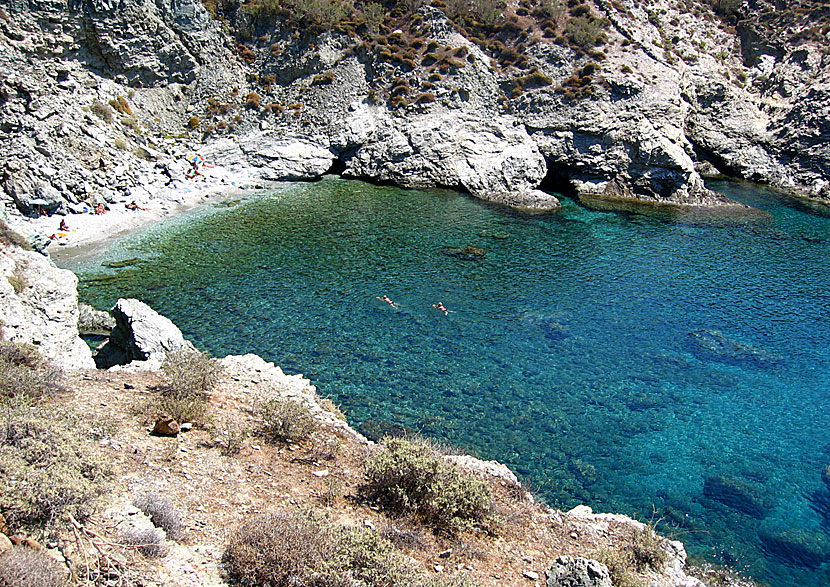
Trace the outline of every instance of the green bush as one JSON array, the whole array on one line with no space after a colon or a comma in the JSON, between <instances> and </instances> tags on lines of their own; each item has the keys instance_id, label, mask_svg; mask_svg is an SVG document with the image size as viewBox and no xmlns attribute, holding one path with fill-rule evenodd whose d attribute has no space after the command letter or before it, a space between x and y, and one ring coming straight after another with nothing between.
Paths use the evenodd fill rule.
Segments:
<instances>
[{"instance_id":1,"label":"green bush","mask_svg":"<svg viewBox=\"0 0 830 587\"><path fill-rule=\"evenodd\" d=\"M82 436L80 417L52 406L46 407L32 406L20 401L6 403L0 407L0 508L12 529L44 530L48 532L53 524L71 514L82 521L92 513L94 500L104 489L102 481L107 477L108 466L89 448L89 440Z\"/></svg>"},{"instance_id":2,"label":"green bush","mask_svg":"<svg viewBox=\"0 0 830 587\"><path fill-rule=\"evenodd\" d=\"M664 548L665 539L660 536L656 533L651 525L647 525L643 530L633 530L627 548L634 566L640 572L651 570L660 571L667 561L668 556Z\"/></svg>"},{"instance_id":3,"label":"green bush","mask_svg":"<svg viewBox=\"0 0 830 587\"><path fill-rule=\"evenodd\" d=\"M489 486L473 476L462 472L457 466L445 460L429 442L421 439L410 440L398 438L385 440L379 449L368 457L365 463L367 482L362 488L363 497L396 515L409 515L441 532L452 534L471 525L482 523L489 515L492 499Z\"/></svg>"},{"instance_id":4,"label":"green bush","mask_svg":"<svg viewBox=\"0 0 830 587\"><path fill-rule=\"evenodd\" d=\"M572 45L582 49L588 49L605 42L605 35L603 30L608 22L603 19L595 19L589 16L581 16L571 19L567 22L565 30L565 36Z\"/></svg>"},{"instance_id":5,"label":"green bush","mask_svg":"<svg viewBox=\"0 0 830 587\"><path fill-rule=\"evenodd\" d=\"M0 587L62 587L67 584L65 567L43 550L36 550L21 546L15 546L0 555Z\"/></svg>"},{"instance_id":6,"label":"green bush","mask_svg":"<svg viewBox=\"0 0 830 587\"><path fill-rule=\"evenodd\" d=\"M270 441L296 443L308 438L317 428L318 424L306 403L301 400L281 397L273 397L261 401L255 408L256 413L262 421L262 433Z\"/></svg>"}]
</instances>

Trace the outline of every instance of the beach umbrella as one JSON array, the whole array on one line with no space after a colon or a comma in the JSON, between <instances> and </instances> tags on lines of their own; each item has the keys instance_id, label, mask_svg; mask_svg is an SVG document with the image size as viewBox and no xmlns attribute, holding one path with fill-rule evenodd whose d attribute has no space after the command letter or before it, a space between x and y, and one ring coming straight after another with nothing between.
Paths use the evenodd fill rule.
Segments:
<instances>
[{"instance_id":1,"label":"beach umbrella","mask_svg":"<svg viewBox=\"0 0 830 587\"><path fill-rule=\"evenodd\" d=\"M190 162L193 163L200 164L204 163L204 159L201 155L197 154L190 158Z\"/></svg>"},{"instance_id":2,"label":"beach umbrella","mask_svg":"<svg viewBox=\"0 0 830 587\"><path fill-rule=\"evenodd\" d=\"M36 198L30 201L30 205L37 206L46 206L50 205L50 202L42 198Z\"/></svg>"}]
</instances>

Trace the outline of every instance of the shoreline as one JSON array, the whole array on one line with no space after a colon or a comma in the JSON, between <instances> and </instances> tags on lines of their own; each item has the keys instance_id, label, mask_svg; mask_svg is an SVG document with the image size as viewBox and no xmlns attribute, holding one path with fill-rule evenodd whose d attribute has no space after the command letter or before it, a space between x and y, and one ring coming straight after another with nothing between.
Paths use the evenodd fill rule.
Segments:
<instances>
[{"instance_id":1,"label":"shoreline","mask_svg":"<svg viewBox=\"0 0 830 587\"><path fill-rule=\"evenodd\" d=\"M202 182L187 183L176 181L157 190L148 190L151 196L143 199L126 197L110 204L107 212L99 215L88 213L15 218L9 220L9 224L13 229L26 235L58 235L44 250L56 264L82 258L94 254L115 240L133 232L206 204L222 201L242 193L262 187L266 183L251 173L239 172L229 172L219 168L209 170ZM58 227L61 220L65 220L69 228L68 235L60 237ZM145 210L131 210L126 208L126 204L134 201Z\"/></svg>"}]
</instances>

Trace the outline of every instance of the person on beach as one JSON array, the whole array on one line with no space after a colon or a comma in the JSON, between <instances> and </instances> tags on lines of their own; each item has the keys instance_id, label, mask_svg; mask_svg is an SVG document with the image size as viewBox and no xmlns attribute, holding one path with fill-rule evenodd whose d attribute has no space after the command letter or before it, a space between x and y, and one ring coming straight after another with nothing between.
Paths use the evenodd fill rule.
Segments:
<instances>
[{"instance_id":1,"label":"person on beach","mask_svg":"<svg viewBox=\"0 0 830 587\"><path fill-rule=\"evenodd\" d=\"M437 304L433 304L432 307L444 312L445 316L449 314L451 312L455 312L449 310L444 306L442 302L438 302Z\"/></svg>"},{"instance_id":2,"label":"person on beach","mask_svg":"<svg viewBox=\"0 0 830 587\"><path fill-rule=\"evenodd\" d=\"M125 207L130 210L149 210L149 208L142 207L138 206L136 202L132 201L131 203L127 204L125 204Z\"/></svg>"},{"instance_id":3,"label":"person on beach","mask_svg":"<svg viewBox=\"0 0 830 587\"><path fill-rule=\"evenodd\" d=\"M384 296L376 296L376 299L383 301L389 304L394 308L400 307L399 306L399 305L391 300L387 295L382 295Z\"/></svg>"},{"instance_id":4,"label":"person on beach","mask_svg":"<svg viewBox=\"0 0 830 587\"><path fill-rule=\"evenodd\" d=\"M95 206L94 210L94 214L97 215L101 215L105 213L106 213L107 209L105 207L103 203L100 203Z\"/></svg>"},{"instance_id":5,"label":"person on beach","mask_svg":"<svg viewBox=\"0 0 830 587\"><path fill-rule=\"evenodd\" d=\"M59 231L66 232L70 230L67 223L65 219L61 219L59 227Z\"/></svg>"}]
</instances>

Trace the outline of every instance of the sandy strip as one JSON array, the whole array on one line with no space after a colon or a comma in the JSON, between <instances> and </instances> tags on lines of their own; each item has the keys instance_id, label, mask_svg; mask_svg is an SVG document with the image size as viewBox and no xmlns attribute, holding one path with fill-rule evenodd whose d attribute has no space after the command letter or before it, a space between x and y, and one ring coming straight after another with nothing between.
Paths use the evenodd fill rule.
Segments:
<instances>
[{"instance_id":1,"label":"sandy strip","mask_svg":"<svg viewBox=\"0 0 830 587\"><path fill-rule=\"evenodd\" d=\"M17 218L9 221L13 228L25 234L39 233L47 236L56 235L47 251L59 266L69 260L93 254L115 239L124 236L137 229L157 222L181 212L212 202L224 200L249 189L261 182L247 174L233 174L214 169L204 181L175 182L171 185L154 191L151 198L143 201L136 198L137 205L148 210L129 210L125 205L133 201L129 199L109 205L109 212L98 215L92 213L44 216L33 218ZM68 233L59 230L61 219L70 227Z\"/></svg>"}]
</instances>

